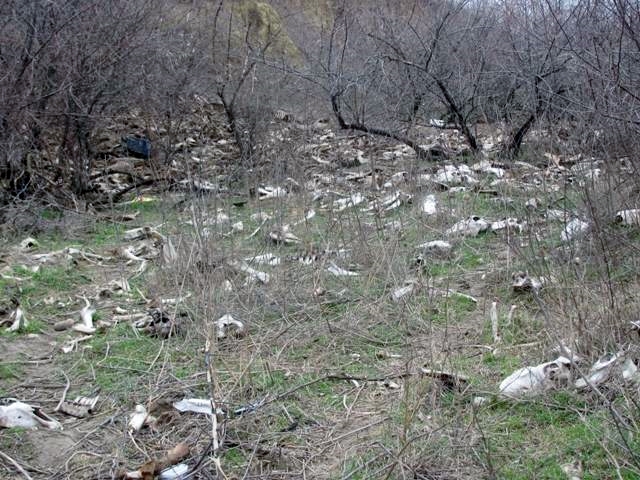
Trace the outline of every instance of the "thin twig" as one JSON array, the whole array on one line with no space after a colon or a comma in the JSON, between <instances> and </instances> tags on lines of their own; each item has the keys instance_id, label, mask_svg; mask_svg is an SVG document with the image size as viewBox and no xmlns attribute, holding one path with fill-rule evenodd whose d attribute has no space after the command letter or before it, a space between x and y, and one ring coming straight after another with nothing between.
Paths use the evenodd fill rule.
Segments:
<instances>
[{"instance_id":1,"label":"thin twig","mask_svg":"<svg viewBox=\"0 0 640 480\"><path fill-rule=\"evenodd\" d=\"M15 460L8 455L1 451L0 452L0 456L10 463L28 480L33 480L31 476L26 472L23 467L18 464Z\"/></svg>"}]
</instances>

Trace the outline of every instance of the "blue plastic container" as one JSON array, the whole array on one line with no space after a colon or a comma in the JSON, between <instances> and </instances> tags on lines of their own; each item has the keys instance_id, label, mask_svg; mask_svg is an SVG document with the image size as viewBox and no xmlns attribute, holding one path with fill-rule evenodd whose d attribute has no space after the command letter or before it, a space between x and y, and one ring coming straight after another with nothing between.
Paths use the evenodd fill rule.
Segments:
<instances>
[{"instance_id":1,"label":"blue plastic container","mask_svg":"<svg viewBox=\"0 0 640 480\"><path fill-rule=\"evenodd\" d=\"M125 140L126 148L129 154L134 156L141 157L147 159L150 157L151 151L151 143L148 139L139 137L127 137L123 140Z\"/></svg>"}]
</instances>

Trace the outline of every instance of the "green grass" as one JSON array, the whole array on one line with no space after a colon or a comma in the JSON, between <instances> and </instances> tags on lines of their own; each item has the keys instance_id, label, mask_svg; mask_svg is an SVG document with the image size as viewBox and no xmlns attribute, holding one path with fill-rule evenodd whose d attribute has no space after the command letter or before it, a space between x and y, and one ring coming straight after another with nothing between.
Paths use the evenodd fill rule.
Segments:
<instances>
[{"instance_id":1,"label":"green grass","mask_svg":"<svg viewBox=\"0 0 640 480\"><path fill-rule=\"evenodd\" d=\"M610 420L604 413L592 412L582 399L566 392L558 392L545 399L535 399L521 403L498 401L478 413L484 434L489 442L489 454L499 473L497 477L507 479L567 479L560 466L578 460L583 464L586 479L613 478L607 450L616 452L619 448L614 443L616 435ZM625 474L623 469L623 478L637 478L629 471Z\"/></svg>"}]
</instances>

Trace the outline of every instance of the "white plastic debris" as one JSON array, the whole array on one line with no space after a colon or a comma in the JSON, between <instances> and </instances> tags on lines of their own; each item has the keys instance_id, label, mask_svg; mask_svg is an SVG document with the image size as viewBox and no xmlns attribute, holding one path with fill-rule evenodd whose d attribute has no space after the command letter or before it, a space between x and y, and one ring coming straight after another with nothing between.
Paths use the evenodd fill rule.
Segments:
<instances>
[{"instance_id":1,"label":"white plastic debris","mask_svg":"<svg viewBox=\"0 0 640 480\"><path fill-rule=\"evenodd\" d=\"M623 210L616 212L615 221L624 225L635 226L640 226L640 209L630 209L626 210Z\"/></svg>"},{"instance_id":2,"label":"white plastic debris","mask_svg":"<svg viewBox=\"0 0 640 480\"><path fill-rule=\"evenodd\" d=\"M334 262L330 262L330 266L326 269L335 276L359 276L359 273L352 271L347 270L337 266Z\"/></svg>"},{"instance_id":3,"label":"white plastic debris","mask_svg":"<svg viewBox=\"0 0 640 480\"><path fill-rule=\"evenodd\" d=\"M0 427L9 428L25 428L30 429L42 427L53 430L63 430L62 426L58 421L41 411L39 407L30 405L16 400L5 406L0 406Z\"/></svg>"},{"instance_id":4,"label":"white plastic debris","mask_svg":"<svg viewBox=\"0 0 640 480\"><path fill-rule=\"evenodd\" d=\"M518 397L536 395L553 388L568 383L571 379L571 373L570 368L571 362L568 358L560 356L556 360L535 366L528 366L515 371L501 382L499 389L499 394L509 397Z\"/></svg>"},{"instance_id":5,"label":"white plastic debris","mask_svg":"<svg viewBox=\"0 0 640 480\"><path fill-rule=\"evenodd\" d=\"M478 216L473 216L458 222L448 229L445 233L450 236L465 236L474 237L483 232L487 231L489 227L489 223L485 220Z\"/></svg>"},{"instance_id":6,"label":"white plastic debris","mask_svg":"<svg viewBox=\"0 0 640 480\"><path fill-rule=\"evenodd\" d=\"M422 201L421 208L422 213L427 216L435 215L437 212L437 204L435 195L431 194L425 196Z\"/></svg>"},{"instance_id":7,"label":"white plastic debris","mask_svg":"<svg viewBox=\"0 0 640 480\"><path fill-rule=\"evenodd\" d=\"M230 335L237 337L242 337L245 333L245 328L244 324L240 321L235 319L229 314L222 315L222 317L215 321L216 329L217 333L216 334L218 339L222 339Z\"/></svg>"},{"instance_id":8,"label":"white plastic debris","mask_svg":"<svg viewBox=\"0 0 640 480\"><path fill-rule=\"evenodd\" d=\"M212 415L212 407L210 399L188 398L189 399L184 399L174 403L173 407L180 412L189 412L196 413Z\"/></svg>"},{"instance_id":9,"label":"white plastic debris","mask_svg":"<svg viewBox=\"0 0 640 480\"><path fill-rule=\"evenodd\" d=\"M189 472L190 468L187 464L181 463L170 467L162 471L158 476L159 480L180 480Z\"/></svg>"},{"instance_id":10,"label":"white plastic debris","mask_svg":"<svg viewBox=\"0 0 640 480\"><path fill-rule=\"evenodd\" d=\"M589 229L590 225L586 222L577 218L574 218L566 224L565 228L561 233L561 239L564 243L575 239L580 237Z\"/></svg>"}]
</instances>

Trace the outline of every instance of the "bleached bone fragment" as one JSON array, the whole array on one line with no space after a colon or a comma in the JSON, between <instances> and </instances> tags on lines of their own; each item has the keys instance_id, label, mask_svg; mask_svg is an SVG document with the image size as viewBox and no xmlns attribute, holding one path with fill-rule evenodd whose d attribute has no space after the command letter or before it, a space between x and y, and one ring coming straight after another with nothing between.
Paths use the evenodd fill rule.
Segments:
<instances>
[{"instance_id":1,"label":"bleached bone fragment","mask_svg":"<svg viewBox=\"0 0 640 480\"><path fill-rule=\"evenodd\" d=\"M421 210L424 215L429 216L437 214L437 204L435 195L429 194L423 198L421 206Z\"/></svg>"},{"instance_id":2,"label":"bleached bone fragment","mask_svg":"<svg viewBox=\"0 0 640 480\"><path fill-rule=\"evenodd\" d=\"M360 193L354 193L348 197L336 200L333 203L333 210L339 212L351 207L357 206L365 201L365 197Z\"/></svg>"},{"instance_id":3,"label":"bleached bone fragment","mask_svg":"<svg viewBox=\"0 0 640 480\"><path fill-rule=\"evenodd\" d=\"M359 273L352 271L347 270L337 266L334 262L330 262L330 266L326 269L335 276L359 276Z\"/></svg>"},{"instance_id":4,"label":"bleached bone fragment","mask_svg":"<svg viewBox=\"0 0 640 480\"><path fill-rule=\"evenodd\" d=\"M217 339L222 339L228 336L240 337L244 336L246 332L244 324L240 321L235 319L229 314L222 315L222 317L215 321Z\"/></svg>"},{"instance_id":5,"label":"bleached bone fragment","mask_svg":"<svg viewBox=\"0 0 640 480\"><path fill-rule=\"evenodd\" d=\"M161 241L165 238L158 231L148 226L131 229L124 232L123 237L124 241L132 241L151 238L157 240Z\"/></svg>"},{"instance_id":6,"label":"bleached bone fragment","mask_svg":"<svg viewBox=\"0 0 640 480\"><path fill-rule=\"evenodd\" d=\"M266 186L264 187L259 187L258 190L259 199L263 200L275 198L285 198L288 194L287 190L281 187Z\"/></svg>"},{"instance_id":7,"label":"bleached bone fragment","mask_svg":"<svg viewBox=\"0 0 640 480\"><path fill-rule=\"evenodd\" d=\"M465 236L474 237L483 232L487 231L489 227L489 223L485 220L478 216L473 216L458 222L448 229L445 233L450 236Z\"/></svg>"},{"instance_id":8,"label":"bleached bone fragment","mask_svg":"<svg viewBox=\"0 0 640 480\"><path fill-rule=\"evenodd\" d=\"M189 464L181 463L162 470L158 476L159 480L179 480L183 479L190 469Z\"/></svg>"},{"instance_id":9,"label":"bleached bone fragment","mask_svg":"<svg viewBox=\"0 0 640 480\"><path fill-rule=\"evenodd\" d=\"M391 297L394 302L398 302L404 297L408 295L412 294L415 289L415 283L411 283L404 286L396 289L392 292Z\"/></svg>"},{"instance_id":10,"label":"bleached bone fragment","mask_svg":"<svg viewBox=\"0 0 640 480\"><path fill-rule=\"evenodd\" d=\"M73 329L82 333L89 334L95 333L96 329L93 323L93 316L96 311L90 304L87 298L85 298L85 305L80 312L81 323L74 326Z\"/></svg>"},{"instance_id":11,"label":"bleached bone fragment","mask_svg":"<svg viewBox=\"0 0 640 480\"><path fill-rule=\"evenodd\" d=\"M146 423L152 423L153 417L149 415L148 411L144 405L139 404L135 406L134 411L129 416L128 428L130 432L136 432L140 430Z\"/></svg>"},{"instance_id":12,"label":"bleached bone fragment","mask_svg":"<svg viewBox=\"0 0 640 480\"><path fill-rule=\"evenodd\" d=\"M38 247L39 245L38 241L35 239L31 237L27 237L21 241L19 246L20 250L24 252L31 251Z\"/></svg>"},{"instance_id":13,"label":"bleached bone fragment","mask_svg":"<svg viewBox=\"0 0 640 480\"><path fill-rule=\"evenodd\" d=\"M571 373L570 369L571 361L567 358L560 356L556 360L535 366L528 366L517 370L502 381L499 387L499 394L509 397L514 397L533 396L561 385L566 385L571 379Z\"/></svg>"},{"instance_id":14,"label":"bleached bone fragment","mask_svg":"<svg viewBox=\"0 0 640 480\"><path fill-rule=\"evenodd\" d=\"M264 264L272 266L276 266L281 263L281 259L273 254L271 253L264 254L252 257L247 257L244 259L246 263L253 264Z\"/></svg>"},{"instance_id":15,"label":"bleached bone fragment","mask_svg":"<svg viewBox=\"0 0 640 480\"><path fill-rule=\"evenodd\" d=\"M234 233L240 233L244 231L244 225L242 221L241 221L234 223L231 227L231 231Z\"/></svg>"},{"instance_id":16,"label":"bleached bone fragment","mask_svg":"<svg viewBox=\"0 0 640 480\"><path fill-rule=\"evenodd\" d=\"M270 279L269 274L252 268L244 262L234 262L230 264L238 270L244 273L246 273L251 280L256 280L264 284L268 283Z\"/></svg>"},{"instance_id":17,"label":"bleached bone fragment","mask_svg":"<svg viewBox=\"0 0 640 480\"><path fill-rule=\"evenodd\" d=\"M416 246L416 249L422 250L425 253L430 253L447 254L451 251L452 247L451 243L446 241L438 240L433 240Z\"/></svg>"},{"instance_id":18,"label":"bleached bone fragment","mask_svg":"<svg viewBox=\"0 0 640 480\"><path fill-rule=\"evenodd\" d=\"M13 320L11 326L7 328L6 332L16 332L23 329L28 326L28 321L21 307L18 305L15 309L11 314L9 318L10 321Z\"/></svg>"},{"instance_id":19,"label":"bleached bone fragment","mask_svg":"<svg viewBox=\"0 0 640 480\"><path fill-rule=\"evenodd\" d=\"M505 170L502 168L493 166L490 161L484 160L471 166L471 170L478 172L493 174L496 178L503 178L505 174Z\"/></svg>"},{"instance_id":20,"label":"bleached bone fragment","mask_svg":"<svg viewBox=\"0 0 640 480\"><path fill-rule=\"evenodd\" d=\"M0 427L7 428L23 428L32 429L42 427L52 430L63 430L62 425L55 419L41 411L40 407L31 405L15 400L7 405L0 405Z\"/></svg>"},{"instance_id":21,"label":"bleached bone fragment","mask_svg":"<svg viewBox=\"0 0 640 480\"><path fill-rule=\"evenodd\" d=\"M287 245L296 244L300 243L301 241L297 236L290 231L290 225L282 225L279 229L275 229L269 232L268 236L270 240L277 244L283 244Z\"/></svg>"},{"instance_id":22,"label":"bleached bone fragment","mask_svg":"<svg viewBox=\"0 0 640 480\"><path fill-rule=\"evenodd\" d=\"M524 228L524 224L517 219L513 218L508 218L491 223L491 232L498 232L502 230L506 230L516 232L521 234Z\"/></svg>"},{"instance_id":23,"label":"bleached bone fragment","mask_svg":"<svg viewBox=\"0 0 640 480\"><path fill-rule=\"evenodd\" d=\"M162 245L162 257L165 264L170 265L175 263L178 259L178 255L176 250L170 238L166 238Z\"/></svg>"},{"instance_id":24,"label":"bleached bone fragment","mask_svg":"<svg viewBox=\"0 0 640 480\"><path fill-rule=\"evenodd\" d=\"M635 226L640 226L640 209L626 209L628 210L623 210L616 212L615 221L624 225Z\"/></svg>"},{"instance_id":25,"label":"bleached bone fragment","mask_svg":"<svg viewBox=\"0 0 640 480\"><path fill-rule=\"evenodd\" d=\"M262 211L252 214L250 217L251 220L257 223L260 223L265 222L272 219L273 217L267 213Z\"/></svg>"},{"instance_id":26,"label":"bleached bone fragment","mask_svg":"<svg viewBox=\"0 0 640 480\"><path fill-rule=\"evenodd\" d=\"M590 227L589 223L586 222L577 218L575 218L567 223L565 227L561 233L561 240L564 242L568 242L581 237Z\"/></svg>"},{"instance_id":27,"label":"bleached bone fragment","mask_svg":"<svg viewBox=\"0 0 640 480\"><path fill-rule=\"evenodd\" d=\"M623 364L626 359L626 354L621 351L615 354L605 355L596 361L590 369L586 378L580 378L575 381L575 387L579 389L583 389L592 385L597 386L607 381L615 374L615 370Z\"/></svg>"}]
</instances>

